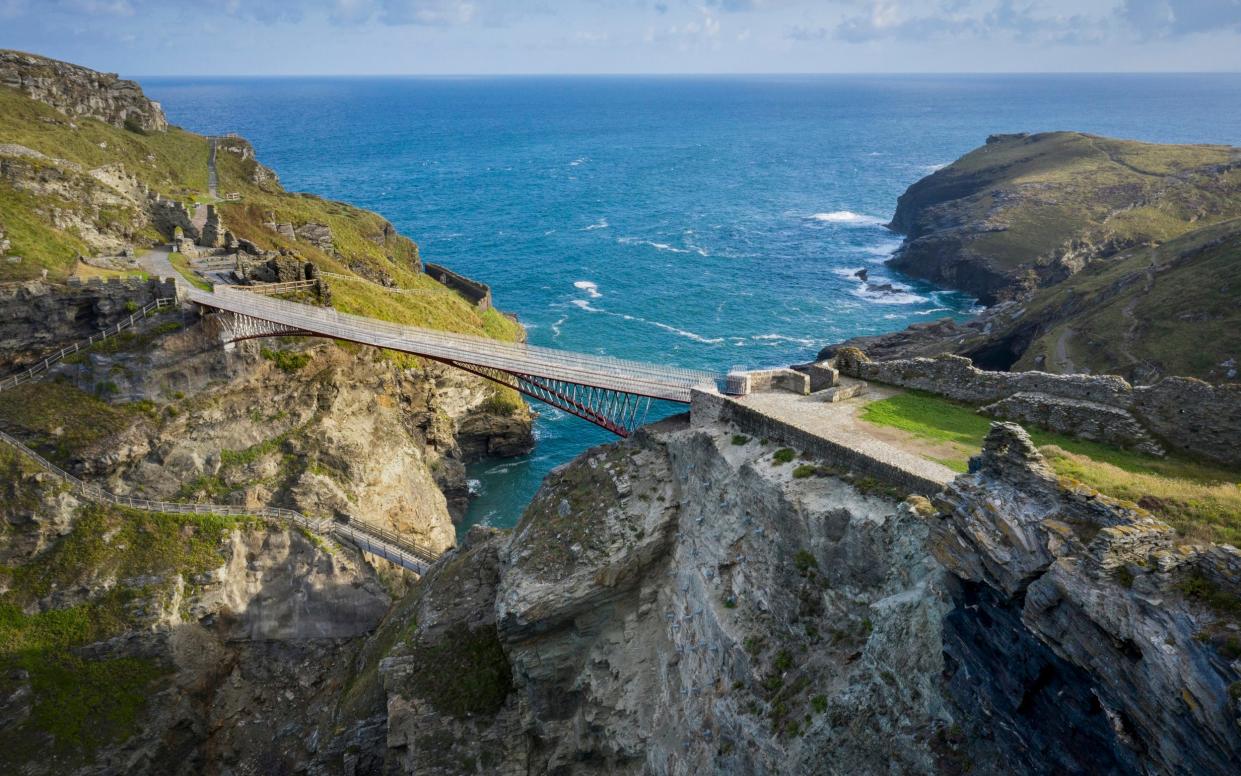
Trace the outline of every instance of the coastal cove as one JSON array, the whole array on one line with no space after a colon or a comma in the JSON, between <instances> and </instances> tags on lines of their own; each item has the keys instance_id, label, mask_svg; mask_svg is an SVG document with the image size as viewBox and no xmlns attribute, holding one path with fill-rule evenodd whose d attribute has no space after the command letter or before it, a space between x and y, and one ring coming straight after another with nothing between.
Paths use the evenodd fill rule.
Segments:
<instances>
[{"instance_id":1,"label":"coastal cove","mask_svg":"<svg viewBox=\"0 0 1241 776\"><path fill-rule=\"evenodd\" d=\"M906 186L982 143L988 133L1068 129L1161 142L1241 143L1241 76L1077 76L389 79L140 79L148 94L163 102L172 122L201 133L241 132L291 190L303 190L377 211L420 245L424 257L490 284L500 308L518 313L534 344L705 368L762 367L809 360L822 344L947 316L964 319L976 308L971 298L902 277L881 264L900 243L884 226ZM537 450L526 458L477 464L469 473L481 489L465 524L512 525L548 471L609 436L552 410L540 410ZM853 274L868 268L870 288Z\"/></svg>"}]
</instances>

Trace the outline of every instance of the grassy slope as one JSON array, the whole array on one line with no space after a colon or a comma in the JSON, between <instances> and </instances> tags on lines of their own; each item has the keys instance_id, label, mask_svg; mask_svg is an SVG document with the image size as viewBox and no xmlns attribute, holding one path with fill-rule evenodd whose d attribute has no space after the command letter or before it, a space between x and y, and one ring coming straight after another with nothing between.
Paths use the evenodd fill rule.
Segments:
<instances>
[{"instance_id":1,"label":"grassy slope","mask_svg":"<svg viewBox=\"0 0 1241 776\"><path fill-rule=\"evenodd\" d=\"M1008 229L981 233L968 247L1003 269L1011 270L1058 251L1070 240L1085 237L1098 244L1111 240L1138 242L1163 241L1217 220L1241 214L1241 201L1236 180L1222 179L1210 168L1236 159L1236 150L1226 146L1151 144L1097 137L1069 131L1035 136L1029 139L1007 139L978 148L935 175L917 196L929 202L952 201L953 212L977 223L997 214Z\"/></svg>"},{"instance_id":2,"label":"grassy slope","mask_svg":"<svg viewBox=\"0 0 1241 776\"><path fill-rule=\"evenodd\" d=\"M1241 219L1235 219L1185 234L1158 247L1130 251L1114 259L1095 263L1061 284L1040 292L1029 304L1030 316L1056 321L1027 351L1015 368L1033 368L1038 355L1047 355L1050 365L1057 341L1071 328L1069 354L1075 363L1087 365L1095 372L1126 374L1138 363L1152 364L1164 374L1195 376L1216 380L1226 377L1219 364L1224 358L1241 356L1241 228ZM1056 314L1061 310L1073 310L1071 315Z\"/></svg>"},{"instance_id":3,"label":"grassy slope","mask_svg":"<svg viewBox=\"0 0 1241 776\"><path fill-rule=\"evenodd\" d=\"M1183 535L1241 545L1241 473L1175 456L1156 458L1032 428L1030 434L1059 475L1078 480L1106 494L1141 504L1177 528ZM922 392L909 392L867 404L861 417L870 422L900 429L919 437L943 444L944 456L938 460L958 471L965 471L968 458L979 451L991 421L977 414L974 407Z\"/></svg>"},{"instance_id":4,"label":"grassy slope","mask_svg":"<svg viewBox=\"0 0 1241 776\"><path fill-rule=\"evenodd\" d=\"M172 198L187 200L207 188L208 143L203 137L175 128L163 133L141 134L118 128L93 119L69 117L14 90L0 86L0 143L15 143L40 152L53 159L80 165L80 171L50 161L23 159L22 163L46 168L56 176L65 175L78 181L78 187L102 187L87 176L85 171L117 162L151 189ZM0 179L0 221L12 245L8 253L23 257L22 264L0 263L0 281L36 278L45 267L52 279L61 280L73 271L75 255L90 251L77 235L53 227L49 210L53 208L75 212L102 223L114 218L128 220L127 213L88 213L79 202L46 197L36 198Z\"/></svg>"},{"instance_id":5,"label":"grassy slope","mask_svg":"<svg viewBox=\"0 0 1241 776\"><path fill-rule=\"evenodd\" d=\"M370 277L387 276L397 289L418 292L413 294L390 291L365 280L331 280L333 305L343 311L402 323L514 341L522 337L520 326L494 310L481 311L463 298L417 270L418 252L415 244L400 235L384 235L385 220L374 213L311 195L287 193L272 183L256 184L252 179L255 162L226 151L219 152L217 165L221 192L238 192L243 201L219 205L226 224L236 235L269 250L290 249L329 272ZM326 224L331 229L336 256L308 243L284 237L261 225L270 219L299 226L308 223Z\"/></svg>"},{"instance_id":6,"label":"grassy slope","mask_svg":"<svg viewBox=\"0 0 1241 776\"><path fill-rule=\"evenodd\" d=\"M268 249L288 249L327 270L343 274L388 277L398 288L419 291L415 294L397 294L364 282L334 281L334 302L339 309L393 321L513 341L522 337L519 326L496 311L480 311L458 295L417 271L418 248L409 238L385 232L386 220L374 213L311 195L285 192L277 183L254 184L252 178L255 162L223 150L217 156L221 191L242 193L242 202L220 204L227 227L238 235ZM156 191L187 203L206 197L209 144L206 138L174 127L165 133L138 134L91 119L70 118L9 88L0 87L0 143L17 143L54 158L76 163L85 170L116 162ZM10 253L25 258L20 266L0 262L0 281L37 277L41 268L48 268L53 279L62 279L72 271L76 254L89 252L80 238L51 226L48 206L75 209L75 203L40 201L0 181L0 220L12 245ZM330 227L337 255L329 255L310 243L285 238L261 225L272 217L287 224L323 223ZM29 164L51 164L27 159Z\"/></svg>"}]
</instances>

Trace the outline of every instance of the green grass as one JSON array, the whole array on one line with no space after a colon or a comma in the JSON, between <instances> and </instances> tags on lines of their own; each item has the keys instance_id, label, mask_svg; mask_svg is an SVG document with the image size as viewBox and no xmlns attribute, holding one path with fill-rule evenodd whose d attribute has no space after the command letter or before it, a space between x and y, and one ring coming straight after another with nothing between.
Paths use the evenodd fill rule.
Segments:
<instances>
[{"instance_id":1,"label":"green grass","mask_svg":"<svg viewBox=\"0 0 1241 776\"><path fill-rule=\"evenodd\" d=\"M1084 483L1108 495L1142 505L1175 527L1183 536L1241 544L1241 476L1235 471L1175 455L1160 458L1061 435L1031 427L1027 431L1058 474ZM862 411L864 421L903 430L923 439L947 444L945 457L935 459L957 471L965 472L969 456L978 453L992 421L976 412L973 406L926 393L911 391L868 404Z\"/></svg>"},{"instance_id":2,"label":"green grass","mask_svg":"<svg viewBox=\"0 0 1241 776\"><path fill-rule=\"evenodd\" d=\"M191 268L188 258L180 253L175 252L168 255L172 265L184 279L192 285L200 290L207 291L213 291L213 285L201 277Z\"/></svg>"},{"instance_id":3,"label":"green grass","mask_svg":"<svg viewBox=\"0 0 1241 776\"><path fill-rule=\"evenodd\" d=\"M62 764L84 762L101 746L123 742L134 734L151 690L172 668L156 660L131 656L93 658L78 649L142 627L146 611L170 603L172 574L195 575L219 566L223 560L221 549L227 532L237 527L256 525L252 519L199 515L163 515L102 506L85 506L80 509L72 529L30 562L0 569L0 695L12 694L26 681L31 689L31 714L24 720L14 719L0 731L0 745L9 763L50 756ZM80 590L89 586L97 589L91 597L73 606L41 609L34 605L58 591ZM6 501L0 511L7 513L20 506ZM123 580L116 586L99 586L100 580ZM124 580L143 580L129 586Z\"/></svg>"},{"instance_id":4,"label":"green grass","mask_svg":"<svg viewBox=\"0 0 1241 776\"><path fill-rule=\"evenodd\" d=\"M272 362L281 370L291 374L299 371L309 364L312 358L312 354L294 351L276 351L263 347L260 352L263 358Z\"/></svg>"},{"instance_id":5,"label":"green grass","mask_svg":"<svg viewBox=\"0 0 1241 776\"><path fill-rule=\"evenodd\" d=\"M772 457L772 465L778 465L785 464L793 461L796 456L795 451L789 448L781 448L774 453Z\"/></svg>"},{"instance_id":6,"label":"green grass","mask_svg":"<svg viewBox=\"0 0 1241 776\"><path fill-rule=\"evenodd\" d=\"M76 454L124 430L133 424L153 414L153 406L148 403L110 404L63 381L54 380L27 384L0 393L0 425L51 459L63 464Z\"/></svg>"}]
</instances>

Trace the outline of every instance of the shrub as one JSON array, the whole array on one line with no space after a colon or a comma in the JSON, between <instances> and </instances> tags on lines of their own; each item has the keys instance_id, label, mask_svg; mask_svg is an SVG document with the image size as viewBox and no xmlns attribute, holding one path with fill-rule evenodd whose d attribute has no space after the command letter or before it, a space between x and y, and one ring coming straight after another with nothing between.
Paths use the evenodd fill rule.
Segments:
<instances>
[{"instance_id":1,"label":"shrub","mask_svg":"<svg viewBox=\"0 0 1241 776\"><path fill-rule=\"evenodd\" d=\"M789 448L782 448L773 453L773 465L785 464L793 461L796 456L795 451Z\"/></svg>"},{"instance_id":2,"label":"shrub","mask_svg":"<svg viewBox=\"0 0 1241 776\"><path fill-rule=\"evenodd\" d=\"M292 351L274 351L263 347L261 354L264 359L271 361L281 370L291 374L301 370L311 361L311 354Z\"/></svg>"},{"instance_id":3,"label":"shrub","mask_svg":"<svg viewBox=\"0 0 1241 776\"><path fill-rule=\"evenodd\" d=\"M808 571L818 568L817 561L811 552L804 550L798 550L794 557L794 564L799 573L805 575Z\"/></svg>"},{"instance_id":4,"label":"shrub","mask_svg":"<svg viewBox=\"0 0 1241 776\"><path fill-rule=\"evenodd\" d=\"M795 468L792 474L793 477L798 479L807 478L816 474L818 470L816 466L803 464Z\"/></svg>"},{"instance_id":5,"label":"shrub","mask_svg":"<svg viewBox=\"0 0 1241 776\"><path fill-rule=\"evenodd\" d=\"M750 440L750 438L744 435L740 434L734 434L731 440L732 444L736 446L741 446L747 444Z\"/></svg>"}]
</instances>

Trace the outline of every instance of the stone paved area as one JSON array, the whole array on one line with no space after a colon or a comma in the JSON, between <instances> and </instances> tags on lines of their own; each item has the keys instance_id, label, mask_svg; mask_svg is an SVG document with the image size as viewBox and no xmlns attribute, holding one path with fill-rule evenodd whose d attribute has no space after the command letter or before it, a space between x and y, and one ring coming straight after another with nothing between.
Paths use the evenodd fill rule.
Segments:
<instances>
[{"instance_id":1,"label":"stone paved area","mask_svg":"<svg viewBox=\"0 0 1241 776\"><path fill-rule=\"evenodd\" d=\"M902 469L921 478L945 484L958 475L946 466L928 459L917 452L915 440L904 445L899 435L886 434L884 429L859 419L859 413L866 404L902 392L870 383L864 393L856 398L834 403L825 402L821 394L801 395L781 391L763 392L729 399L776 420L796 427L806 432L852 449L866 456Z\"/></svg>"}]
</instances>

